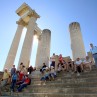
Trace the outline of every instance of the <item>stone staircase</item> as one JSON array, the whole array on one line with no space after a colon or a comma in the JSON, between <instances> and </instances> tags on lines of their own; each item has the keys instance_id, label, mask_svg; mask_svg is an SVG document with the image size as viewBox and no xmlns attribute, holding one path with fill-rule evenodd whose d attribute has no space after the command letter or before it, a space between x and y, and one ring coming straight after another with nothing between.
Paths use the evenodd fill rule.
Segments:
<instances>
[{"instance_id":1,"label":"stone staircase","mask_svg":"<svg viewBox=\"0 0 97 97\"><path fill-rule=\"evenodd\" d=\"M93 68L93 70L88 72L84 72L79 76L75 75L77 74L72 74L71 72L67 72L63 71L57 75L57 79L56 77L55 81L48 81L47 80L46 85L40 85L40 78L36 77L38 78L32 78L32 80L31 85L27 86L28 87L24 89L23 92L17 93L3 92L4 95L7 95L5 96L0 96L3 97L97 97L97 69L95 68Z\"/></svg>"}]
</instances>

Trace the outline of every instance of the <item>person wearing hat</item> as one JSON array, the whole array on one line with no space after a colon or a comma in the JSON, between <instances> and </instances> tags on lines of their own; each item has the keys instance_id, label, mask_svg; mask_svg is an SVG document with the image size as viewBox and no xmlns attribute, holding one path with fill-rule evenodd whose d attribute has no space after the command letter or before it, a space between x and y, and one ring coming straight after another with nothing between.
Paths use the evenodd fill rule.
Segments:
<instances>
[{"instance_id":1,"label":"person wearing hat","mask_svg":"<svg viewBox=\"0 0 97 97\"><path fill-rule=\"evenodd\" d=\"M7 68L5 68L2 79L1 78L1 83L0 87L2 88L3 87L7 84L10 77L10 73L8 72Z\"/></svg>"}]
</instances>

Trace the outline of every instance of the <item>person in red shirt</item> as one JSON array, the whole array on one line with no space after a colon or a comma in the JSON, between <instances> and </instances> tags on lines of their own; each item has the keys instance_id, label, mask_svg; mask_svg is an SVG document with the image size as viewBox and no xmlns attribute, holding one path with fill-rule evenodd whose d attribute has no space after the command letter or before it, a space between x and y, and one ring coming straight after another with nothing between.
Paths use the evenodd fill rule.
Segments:
<instances>
[{"instance_id":1,"label":"person in red shirt","mask_svg":"<svg viewBox=\"0 0 97 97\"><path fill-rule=\"evenodd\" d=\"M59 57L58 70L60 67L60 72L63 67L64 69L63 59L62 54L60 54Z\"/></svg>"},{"instance_id":2,"label":"person in red shirt","mask_svg":"<svg viewBox=\"0 0 97 97\"><path fill-rule=\"evenodd\" d=\"M61 53L59 56L59 63L63 63L63 58Z\"/></svg>"},{"instance_id":3,"label":"person in red shirt","mask_svg":"<svg viewBox=\"0 0 97 97\"><path fill-rule=\"evenodd\" d=\"M25 75L25 79L23 83L21 84L20 85L17 90L17 92L21 92L23 88L27 86L30 82L30 77L29 79L28 75Z\"/></svg>"}]
</instances>

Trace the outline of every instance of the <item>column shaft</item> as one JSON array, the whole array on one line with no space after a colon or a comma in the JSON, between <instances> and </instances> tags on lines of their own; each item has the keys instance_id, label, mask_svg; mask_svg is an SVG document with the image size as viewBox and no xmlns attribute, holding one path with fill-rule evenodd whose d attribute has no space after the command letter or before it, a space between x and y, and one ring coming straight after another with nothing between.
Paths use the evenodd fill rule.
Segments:
<instances>
[{"instance_id":1,"label":"column shaft","mask_svg":"<svg viewBox=\"0 0 97 97\"><path fill-rule=\"evenodd\" d=\"M51 31L47 29L44 29L38 43L39 43L38 46L36 58L36 64L35 65L38 70L43 64L44 63L46 63L47 67L49 65L50 51L50 45L51 35Z\"/></svg>"},{"instance_id":2,"label":"column shaft","mask_svg":"<svg viewBox=\"0 0 97 97\"><path fill-rule=\"evenodd\" d=\"M4 68L6 68L10 69L14 63L14 62L16 55L18 47L20 40L23 28L23 26L22 25L18 25L18 27L15 35L10 48L7 58L5 64Z\"/></svg>"},{"instance_id":3,"label":"column shaft","mask_svg":"<svg viewBox=\"0 0 97 97\"><path fill-rule=\"evenodd\" d=\"M28 24L27 29L26 35L24 41L21 53L18 66L19 69L19 65L22 61L27 68L29 65L30 58L33 44L33 38L35 27L36 18L32 17L31 17Z\"/></svg>"}]
</instances>

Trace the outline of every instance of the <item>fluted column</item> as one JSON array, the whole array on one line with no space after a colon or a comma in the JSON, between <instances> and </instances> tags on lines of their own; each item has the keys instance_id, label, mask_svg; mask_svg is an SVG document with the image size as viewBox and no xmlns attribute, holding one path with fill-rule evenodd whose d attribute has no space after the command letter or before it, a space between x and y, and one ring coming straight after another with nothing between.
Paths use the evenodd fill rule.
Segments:
<instances>
[{"instance_id":1,"label":"fluted column","mask_svg":"<svg viewBox=\"0 0 97 97\"><path fill-rule=\"evenodd\" d=\"M51 35L51 31L47 29L44 29L42 32L41 36L39 38L38 46L36 58L36 62L35 66L38 70L43 64L44 63L46 63L47 67L49 65L50 51L50 47Z\"/></svg>"},{"instance_id":2,"label":"fluted column","mask_svg":"<svg viewBox=\"0 0 97 97\"><path fill-rule=\"evenodd\" d=\"M36 22L36 18L35 17L31 17L28 24L27 29L26 35L24 41L21 53L18 66L19 68L19 65L22 61L27 68L29 66L29 62L30 60L31 54L33 43L33 37L36 23L34 22Z\"/></svg>"},{"instance_id":3,"label":"fluted column","mask_svg":"<svg viewBox=\"0 0 97 97\"><path fill-rule=\"evenodd\" d=\"M24 25L23 27L24 23L22 20L21 20L17 21L18 26L17 29L17 30L13 39L9 52L5 63L4 68L10 69L14 63L14 62L16 55L19 44L22 32Z\"/></svg>"}]
</instances>

